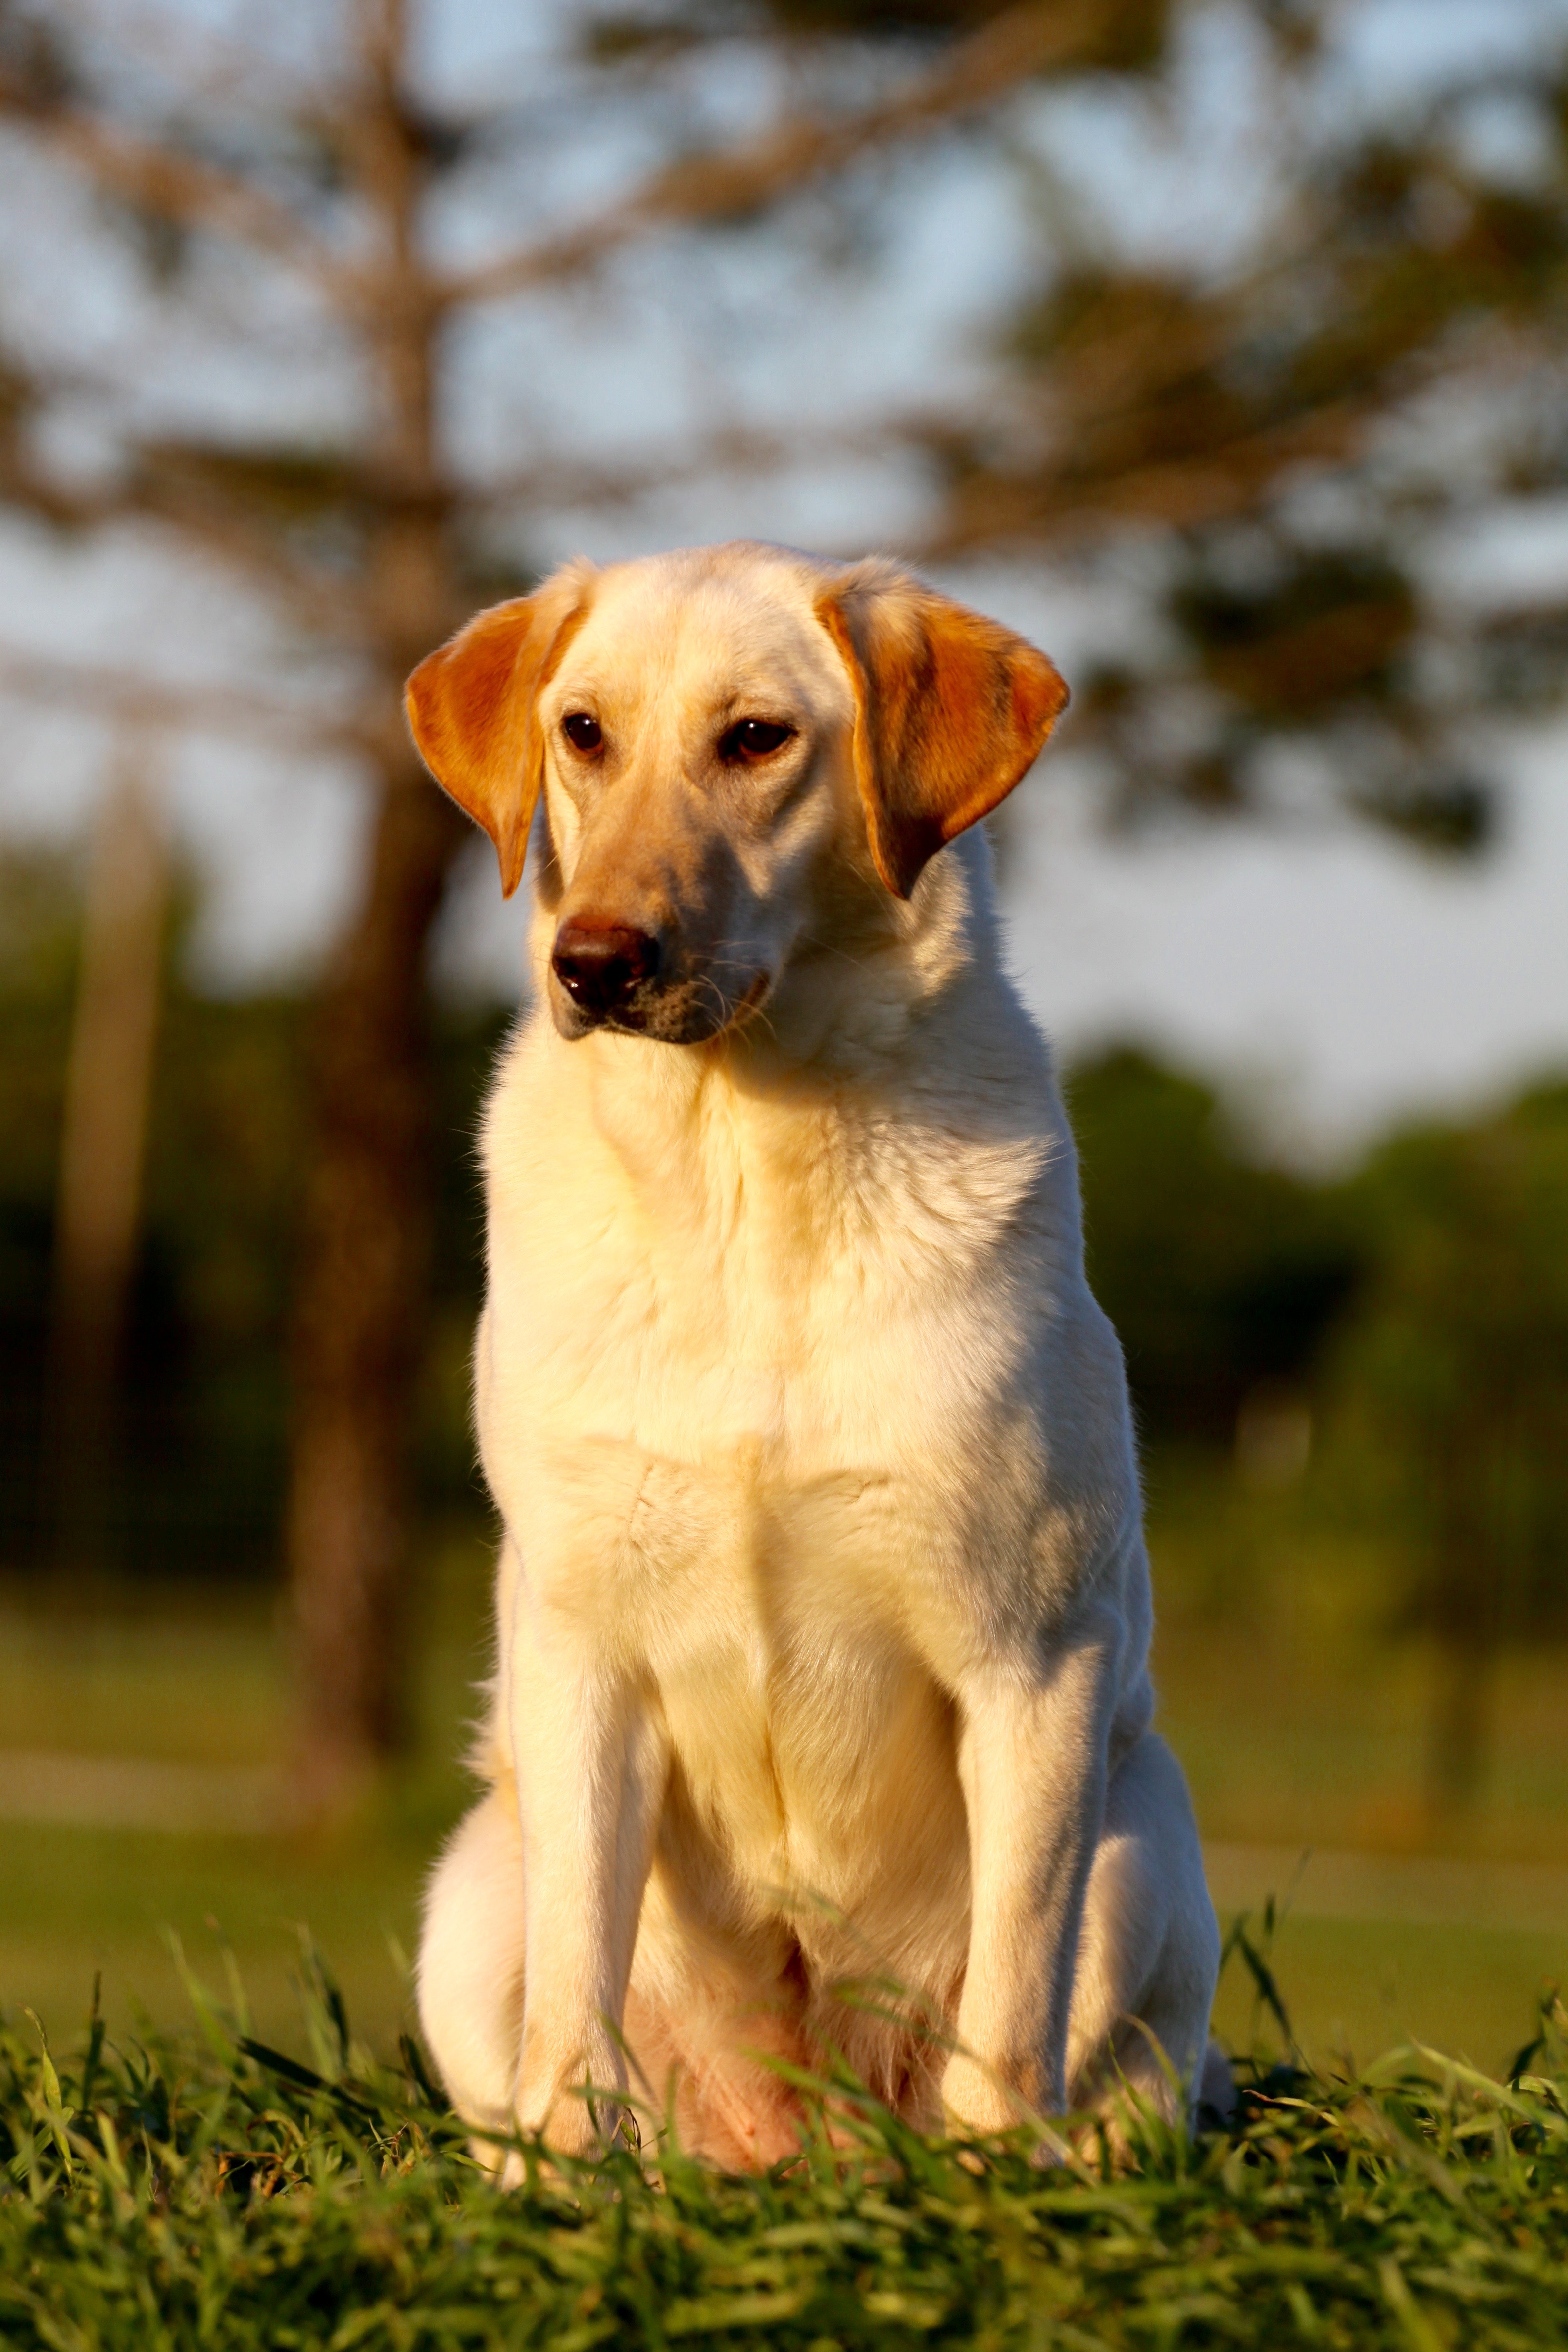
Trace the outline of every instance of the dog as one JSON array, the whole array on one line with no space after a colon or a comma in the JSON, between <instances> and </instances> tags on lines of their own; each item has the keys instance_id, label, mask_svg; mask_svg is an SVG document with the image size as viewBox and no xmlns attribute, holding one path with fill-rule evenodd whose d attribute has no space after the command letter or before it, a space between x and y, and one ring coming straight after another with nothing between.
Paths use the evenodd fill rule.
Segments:
<instances>
[{"instance_id":1,"label":"dog","mask_svg":"<svg viewBox=\"0 0 1568 2352\"><path fill-rule=\"evenodd\" d=\"M773 546L738 543L596 568L574 562L529 597L484 611L413 673L406 709L425 763L492 839L510 896L534 834L531 1005L505 1051L483 1124L489 1287L475 1349L476 1423L485 1474L504 1525L497 1582L498 1667L476 1762L487 1788L433 1871L416 1968L421 2027L456 2109L494 2148L526 2135L569 2157L593 2154L639 2101L673 2116L683 2146L729 2167L767 2166L800 2145L799 2073L837 2063L919 2125L976 2136L1128 2096L1175 2117L1202 2082L1219 1944L1185 1780L1152 1724L1150 1577L1121 1349L1085 1282L1076 1155L1046 1045L1005 975L984 819L1031 768L1068 696L1044 654L882 560L838 566Z\"/></svg>"}]
</instances>

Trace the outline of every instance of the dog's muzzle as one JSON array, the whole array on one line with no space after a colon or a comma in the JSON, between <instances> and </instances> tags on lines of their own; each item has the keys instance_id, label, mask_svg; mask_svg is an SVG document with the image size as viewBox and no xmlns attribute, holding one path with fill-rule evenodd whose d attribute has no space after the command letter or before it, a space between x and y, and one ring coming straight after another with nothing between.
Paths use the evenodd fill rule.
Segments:
<instances>
[{"instance_id":1,"label":"dog's muzzle","mask_svg":"<svg viewBox=\"0 0 1568 2352\"><path fill-rule=\"evenodd\" d=\"M560 926L552 952L552 970L565 994L587 1022L595 1023L625 1018L637 992L658 976L660 945L655 937L631 926L614 923L601 924L571 919Z\"/></svg>"}]
</instances>

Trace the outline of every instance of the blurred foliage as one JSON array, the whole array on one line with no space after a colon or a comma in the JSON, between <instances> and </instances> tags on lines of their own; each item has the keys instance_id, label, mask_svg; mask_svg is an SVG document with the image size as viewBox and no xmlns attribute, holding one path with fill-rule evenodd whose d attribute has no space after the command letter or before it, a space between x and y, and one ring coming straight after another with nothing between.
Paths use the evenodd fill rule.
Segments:
<instances>
[{"instance_id":1,"label":"blurred foliage","mask_svg":"<svg viewBox=\"0 0 1568 2352\"><path fill-rule=\"evenodd\" d=\"M760 0L760 5L726 0L677 0L674 5L634 11L609 9L590 14L581 37L587 54L604 62L662 53L703 40L778 35L792 42L853 41L861 44L931 46L981 31L1000 17L1016 24L1026 16L1058 19L1070 40L1074 68L1117 72L1148 71L1162 58L1175 9L1172 0L1102 0L1096 10L1069 0L1047 0L1036 9L1020 8L1015 0Z\"/></svg>"},{"instance_id":2,"label":"blurred foliage","mask_svg":"<svg viewBox=\"0 0 1568 2352\"><path fill-rule=\"evenodd\" d=\"M1244 1402L1261 1385L1305 1382L1326 1331L1355 1286L1363 1260L1360 1237L1339 1195L1250 1157L1212 1091L1200 1081L1163 1066L1143 1052L1123 1047L1071 1073L1069 1104L1083 1167L1087 1243L1091 1283L1121 1338L1144 1440L1154 1444L1189 1439L1229 1448Z\"/></svg>"},{"instance_id":3,"label":"blurred foliage","mask_svg":"<svg viewBox=\"0 0 1568 2352\"><path fill-rule=\"evenodd\" d=\"M1434 1125L1401 1134L1374 1154L1347 1193L1368 1244L1369 1280L1326 1370L1337 1412L1364 1454L1368 1491L1411 1555L1413 1610L1479 1642L1522 1622L1568 1622L1568 1082L1531 1089L1505 1110L1469 1126Z\"/></svg>"},{"instance_id":4,"label":"blurred foliage","mask_svg":"<svg viewBox=\"0 0 1568 2352\"><path fill-rule=\"evenodd\" d=\"M1423 1124L1397 1132L1347 1179L1320 1180L1263 1162L1209 1086L1121 1047L1071 1073L1068 1096L1081 1157L1089 1276L1121 1337L1145 1444L1234 1448L1251 1402L1295 1395L1311 1406L1324 1476L1363 1526L1375 1528L1405 1581L1387 1595L1390 1620L1482 1645L1510 1632L1568 1625L1568 1081L1542 1085L1475 1121Z\"/></svg>"},{"instance_id":5,"label":"blurred foliage","mask_svg":"<svg viewBox=\"0 0 1568 2352\"><path fill-rule=\"evenodd\" d=\"M1431 1771L1436 1793L1456 1803L1473 1792L1487 1746L1488 1664L1504 1640L1568 1628L1568 1082L1533 1089L1500 1113L1466 1127L1433 1125L1398 1136L1372 1158L1348 1195L1368 1244L1368 1281L1325 1367L1331 1453L1359 1520L1378 1529L1394 1580L1388 1604L1398 1618L1435 1636L1447 1667L1434 1714Z\"/></svg>"},{"instance_id":6,"label":"blurred foliage","mask_svg":"<svg viewBox=\"0 0 1568 2352\"><path fill-rule=\"evenodd\" d=\"M1207 1087L1125 1048L1074 1073L1069 1095L1081 1152L1090 1278L1122 1337L1141 1429L1157 1492L1201 1493L1214 1556L1204 1583L1227 1612L1258 1603L1227 1583L1216 1476L1268 1486L1304 1481L1311 1515L1359 1588L1359 1613L1386 1636L1418 1632L1436 1646L1428 1771L1431 1800L1450 1808L1475 1794L1489 1754L1492 1659L1505 1642L1561 1634L1568 1624L1568 1082L1542 1086L1473 1122L1418 1125L1394 1136L1350 1178L1320 1181L1259 1163Z\"/></svg>"},{"instance_id":7,"label":"blurred foliage","mask_svg":"<svg viewBox=\"0 0 1568 2352\"><path fill-rule=\"evenodd\" d=\"M127 1570L230 1578L277 1568L288 1427L289 1284L300 1201L306 1005L293 994L215 1000L189 986L177 922L167 961L146 1167L143 1224L123 1368L110 1523L111 1563ZM39 1467L57 1162L79 922L78 877L65 861L10 855L0 864L0 1559L42 1563L50 1559L53 1534ZM466 1394L466 1359L479 1282L479 1211L470 1165L477 1098L503 1023L499 1014L443 1007L437 1013L439 1149L436 1288L419 1427L421 1505L428 1515L482 1510L472 1471Z\"/></svg>"},{"instance_id":8,"label":"blurred foliage","mask_svg":"<svg viewBox=\"0 0 1568 2352\"><path fill-rule=\"evenodd\" d=\"M1247 11L1272 120L1270 178L1237 251L1221 259L1205 248L1156 266L1122 248L1089 203L1058 196L1040 253L1037 289L1021 302L1000 338L1007 394L983 416L931 419L923 438L945 488L936 545L952 553L1052 548L1089 571L1138 578L1157 622L1134 651L1094 667L1076 693L1076 740L1098 752L1123 817L1183 803L1212 813L1267 806L1289 778L1438 850L1474 850L1489 837L1489 794L1473 730L1561 697L1568 576L1468 600L1442 582L1441 546L1494 512L1568 488L1563 352L1568 311L1568 53L1505 69L1483 48L1436 79L1435 95L1392 121L1365 98L1324 107L1311 61L1332 27L1315 11ZM1513 109L1512 152L1478 161L1476 107Z\"/></svg>"}]
</instances>

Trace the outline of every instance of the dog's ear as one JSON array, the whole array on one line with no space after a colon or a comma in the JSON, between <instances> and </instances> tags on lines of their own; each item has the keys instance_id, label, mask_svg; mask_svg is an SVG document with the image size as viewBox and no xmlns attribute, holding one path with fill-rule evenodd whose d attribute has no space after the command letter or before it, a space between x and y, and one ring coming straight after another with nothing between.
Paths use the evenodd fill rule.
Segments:
<instances>
[{"instance_id":1,"label":"dog's ear","mask_svg":"<svg viewBox=\"0 0 1568 2352\"><path fill-rule=\"evenodd\" d=\"M1010 630L963 607L885 563L855 567L817 599L816 612L846 661L857 699L853 757L874 863L890 891L907 898L926 863L940 847L994 808L1028 771L1068 698L1068 688L1048 658Z\"/></svg>"},{"instance_id":2,"label":"dog's ear","mask_svg":"<svg viewBox=\"0 0 1568 2352\"><path fill-rule=\"evenodd\" d=\"M414 740L428 768L448 795L489 833L497 850L504 895L510 898L522 874L530 829L543 772L543 740L535 705L587 610L586 567L574 566L551 579L535 594L483 610L414 670L405 688L405 710Z\"/></svg>"}]
</instances>

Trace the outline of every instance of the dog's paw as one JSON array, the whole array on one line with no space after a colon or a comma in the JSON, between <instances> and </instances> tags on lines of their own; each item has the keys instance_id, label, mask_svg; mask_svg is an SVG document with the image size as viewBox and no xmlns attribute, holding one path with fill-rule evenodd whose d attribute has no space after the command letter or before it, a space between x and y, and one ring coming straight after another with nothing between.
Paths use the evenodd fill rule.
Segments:
<instances>
[{"instance_id":1,"label":"dog's paw","mask_svg":"<svg viewBox=\"0 0 1568 2352\"><path fill-rule=\"evenodd\" d=\"M640 2150L640 2132L630 2111L603 2098L594 2101L591 2113L585 2102L567 2097L557 2105L542 2132L518 2125L519 2137L528 2142L526 2148L514 2144L507 2149L499 2166L489 2159L498 2185L504 2190L516 2190L540 2179L560 2187L568 2185L577 2165L595 2163L618 2144Z\"/></svg>"},{"instance_id":2,"label":"dog's paw","mask_svg":"<svg viewBox=\"0 0 1568 2352\"><path fill-rule=\"evenodd\" d=\"M947 2130L954 2137L989 2138L1016 2131L1021 2126L1039 2126L1040 2113L1023 2094L1007 2086L999 2073L962 2052L951 2058L942 2079L941 2096Z\"/></svg>"},{"instance_id":3,"label":"dog's paw","mask_svg":"<svg viewBox=\"0 0 1568 2352\"><path fill-rule=\"evenodd\" d=\"M640 2136L635 2116L616 2092L590 2090L585 2083L560 2088L547 2105L542 2099L519 2100L513 2121L520 2136L542 2147L544 2153L574 2163L595 2162L617 2145L640 2146ZM521 2172L507 2185L515 2185Z\"/></svg>"}]
</instances>

